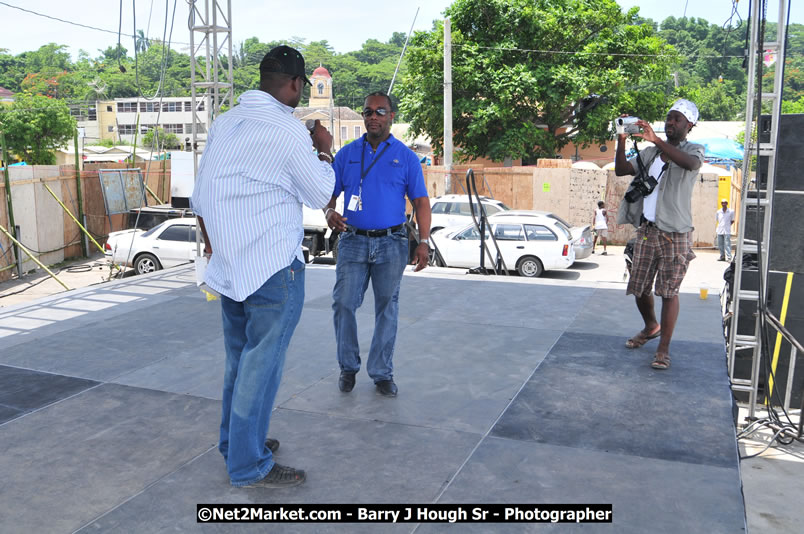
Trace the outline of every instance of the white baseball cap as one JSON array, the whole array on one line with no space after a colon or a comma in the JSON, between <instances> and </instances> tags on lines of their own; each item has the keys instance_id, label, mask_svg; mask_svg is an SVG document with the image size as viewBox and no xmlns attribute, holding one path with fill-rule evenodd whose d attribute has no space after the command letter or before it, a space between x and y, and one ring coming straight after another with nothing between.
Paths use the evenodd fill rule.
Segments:
<instances>
[{"instance_id":1,"label":"white baseball cap","mask_svg":"<svg viewBox=\"0 0 804 534\"><path fill-rule=\"evenodd\" d=\"M678 99L669 110L671 111L677 111L684 115L691 124L696 124L699 117L699 112L697 106L691 101L684 99Z\"/></svg>"}]
</instances>

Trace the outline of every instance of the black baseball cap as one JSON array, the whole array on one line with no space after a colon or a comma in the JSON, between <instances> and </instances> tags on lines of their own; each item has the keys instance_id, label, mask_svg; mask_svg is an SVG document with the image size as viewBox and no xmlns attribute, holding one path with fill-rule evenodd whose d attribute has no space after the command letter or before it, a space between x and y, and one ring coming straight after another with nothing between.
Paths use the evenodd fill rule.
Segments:
<instances>
[{"instance_id":1,"label":"black baseball cap","mask_svg":"<svg viewBox=\"0 0 804 534\"><path fill-rule=\"evenodd\" d=\"M265 55L260 64L260 72L276 72L301 77L308 85L312 85L305 72L305 62L302 54L295 49L285 45L282 45L271 50Z\"/></svg>"}]
</instances>

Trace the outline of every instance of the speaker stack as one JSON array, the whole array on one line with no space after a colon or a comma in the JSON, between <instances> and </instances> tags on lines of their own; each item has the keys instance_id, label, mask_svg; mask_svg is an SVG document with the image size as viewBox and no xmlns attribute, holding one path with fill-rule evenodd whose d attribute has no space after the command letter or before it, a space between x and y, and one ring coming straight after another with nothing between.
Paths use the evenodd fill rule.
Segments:
<instances>
[{"instance_id":1,"label":"speaker stack","mask_svg":"<svg viewBox=\"0 0 804 534\"><path fill-rule=\"evenodd\" d=\"M770 193L773 215L771 225L768 263L767 296L766 303L769 311L781 320L783 302L787 301L786 317L783 322L786 328L800 343L804 343L804 134L804 114L781 115L777 140L776 164L774 189ZM800 408L804 387L804 354L797 354L794 376L788 377L791 344L782 338L777 343L777 331L769 325L767 332L769 359L777 355L773 381L780 397L774 397L774 404L781 404L784 400L789 380L792 380L790 407ZM764 208L756 205L756 191L752 199L750 194L743 200L746 204L744 235L746 239L761 240L763 233ZM741 299L737 334L753 336L758 303ZM744 255L741 287L745 290L756 291L760 288L756 255ZM752 354L750 350L735 351L735 378L750 378ZM759 138L761 143L769 143L772 126L770 116L764 115L759 119ZM767 157L762 157L758 174L760 188L765 189L767 182ZM764 379L760 378L760 400L766 395ZM738 399L747 401L747 395L737 392ZM788 288L789 273L793 274ZM764 190L758 194L764 196Z\"/></svg>"}]
</instances>

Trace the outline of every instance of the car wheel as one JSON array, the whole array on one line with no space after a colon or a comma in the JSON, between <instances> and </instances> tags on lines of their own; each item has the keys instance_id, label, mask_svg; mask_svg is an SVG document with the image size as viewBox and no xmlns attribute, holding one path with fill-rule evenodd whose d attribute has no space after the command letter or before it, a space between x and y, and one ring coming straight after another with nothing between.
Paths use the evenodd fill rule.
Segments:
<instances>
[{"instance_id":1,"label":"car wheel","mask_svg":"<svg viewBox=\"0 0 804 534\"><path fill-rule=\"evenodd\" d=\"M544 270L540 260L533 256L525 256L518 261L517 270L520 275L526 277L540 277Z\"/></svg>"},{"instance_id":2,"label":"car wheel","mask_svg":"<svg viewBox=\"0 0 804 534\"><path fill-rule=\"evenodd\" d=\"M153 255L148 253L144 253L137 258L134 264L134 269L137 274L143 274L153 272L161 269L162 267L157 258Z\"/></svg>"}]
</instances>

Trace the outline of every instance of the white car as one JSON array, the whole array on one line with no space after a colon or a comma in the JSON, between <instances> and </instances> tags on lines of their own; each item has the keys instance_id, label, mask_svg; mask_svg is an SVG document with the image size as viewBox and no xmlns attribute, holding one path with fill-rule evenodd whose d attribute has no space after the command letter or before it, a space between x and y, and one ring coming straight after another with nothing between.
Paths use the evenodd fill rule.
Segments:
<instances>
[{"instance_id":1,"label":"white car","mask_svg":"<svg viewBox=\"0 0 804 534\"><path fill-rule=\"evenodd\" d=\"M472 222L468 195L450 194L430 199L431 209L431 233L444 228L459 225L468 224ZM480 200L488 216L501 211L510 209L503 203L497 200L487 197L481 196Z\"/></svg>"},{"instance_id":2,"label":"white car","mask_svg":"<svg viewBox=\"0 0 804 534\"><path fill-rule=\"evenodd\" d=\"M504 212L488 218L485 243L494 259L498 255L491 237L492 233L508 270L516 269L519 274L526 277L538 277L546 270L569 268L575 260L575 255L572 236L569 230L556 219L540 214L524 214L510 215ZM480 234L473 223L461 227L447 228L435 233L431 236L445 266L471 268L480 266ZM486 265L492 265L492 260L486 255L484 260Z\"/></svg>"},{"instance_id":3,"label":"white car","mask_svg":"<svg viewBox=\"0 0 804 534\"><path fill-rule=\"evenodd\" d=\"M451 194L431 199L431 234L446 227L468 224L472 222L469 205L468 195ZM488 216L504 212L514 215L533 213L545 215L558 221L571 231L575 252L575 260L586 259L592 252L593 238L591 225L572 227L563 219L554 213L542 211L520 210L512 210L501 201L481 196L481 201Z\"/></svg>"},{"instance_id":4,"label":"white car","mask_svg":"<svg viewBox=\"0 0 804 534\"><path fill-rule=\"evenodd\" d=\"M197 254L196 243L196 218L175 218L166 221L146 231L141 229L132 229L110 233L104 248L107 259L111 262L121 266L132 267L138 275L194 261ZM203 251L203 236L201 236L201 246Z\"/></svg>"}]
</instances>

